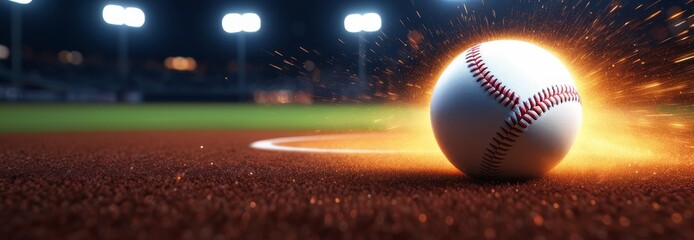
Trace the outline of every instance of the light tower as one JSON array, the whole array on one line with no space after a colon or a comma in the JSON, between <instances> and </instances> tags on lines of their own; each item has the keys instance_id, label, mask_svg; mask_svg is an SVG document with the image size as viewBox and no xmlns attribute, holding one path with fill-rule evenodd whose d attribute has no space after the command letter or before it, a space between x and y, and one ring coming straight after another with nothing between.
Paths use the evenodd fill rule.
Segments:
<instances>
[{"instance_id":1,"label":"light tower","mask_svg":"<svg viewBox=\"0 0 694 240\"><path fill-rule=\"evenodd\" d=\"M227 13L222 20L222 27L225 32L235 34L238 36L237 47L237 70L240 87L244 87L246 79L245 55L246 49L245 43L246 33L256 32L260 30L261 26L261 18L255 13Z\"/></svg>"},{"instance_id":2,"label":"light tower","mask_svg":"<svg viewBox=\"0 0 694 240\"><path fill-rule=\"evenodd\" d=\"M118 45L118 67L120 76L125 84L129 84L128 79L129 72L128 65L128 40L127 34L128 28L138 28L143 26L145 22L145 14L141 9L134 7L126 7L119 5L108 4L103 8L102 13L103 20L108 24L119 26Z\"/></svg>"},{"instance_id":3,"label":"light tower","mask_svg":"<svg viewBox=\"0 0 694 240\"><path fill-rule=\"evenodd\" d=\"M362 89L367 83L366 65L366 43L365 34L369 32L375 32L381 29L382 24L380 15L376 13L366 13L364 14L350 14L345 17L344 24L346 31L353 33L358 33L359 48L358 57L358 89Z\"/></svg>"},{"instance_id":4,"label":"light tower","mask_svg":"<svg viewBox=\"0 0 694 240\"><path fill-rule=\"evenodd\" d=\"M22 86L22 28L22 23L21 12L24 5L28 4L33 0L9 0L15 3L11 8L11 48L10 55L11 53L12 76L12 84L14 89L19 90Z\"/></svg>"}]
</instances>

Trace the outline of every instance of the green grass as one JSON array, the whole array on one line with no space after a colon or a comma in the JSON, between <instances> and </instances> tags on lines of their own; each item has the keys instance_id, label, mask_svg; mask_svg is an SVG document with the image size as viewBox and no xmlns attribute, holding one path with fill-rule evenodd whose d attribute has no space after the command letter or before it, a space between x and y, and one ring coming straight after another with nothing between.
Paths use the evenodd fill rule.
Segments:
<instances>
[{"instance_id":1,"label":"green grass","mask_svg":"<svg viewBox=\"0 0 694 240\"><path fill-rule=\"evenodd\" d=\"M694 104L690 104L686 105L682 104L673 104L671 105L665 105L657 107L658 110L662 112L674 114L687 116L688 115L694 115Z\"/></svg>"},{"instance_id":2,"label":"green grass","mask_svg":"<svg viewBox=\"0 0 694 240\"><path fill-rule=\"evenodd\" d=\"M136 105L114 104L5 104L0 106L0 132L47 132L145 130L187 130L206 129L210 130L233 129L303 130L377 130L404 123L423 113L421 108L387 105L255 105L233 104L140 104Z\"/></svg>"}]
</instances>

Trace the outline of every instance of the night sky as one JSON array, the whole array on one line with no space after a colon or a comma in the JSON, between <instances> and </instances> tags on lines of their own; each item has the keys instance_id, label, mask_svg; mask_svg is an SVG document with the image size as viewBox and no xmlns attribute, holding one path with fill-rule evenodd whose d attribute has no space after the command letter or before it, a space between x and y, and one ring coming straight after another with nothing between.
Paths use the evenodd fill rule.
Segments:
<instances>
[{"instance_id":1,"label":"night sky","mask_svg":"<svg viewBox=\"0 0 694 240\"><path fill-rule=\"evenodd\" d=\"M344 15L355 12L376 11L382 15L384 28L399 23L398 19L414 12L412 3L408 1L303 1L202 1L180 0L154 1L88 1L66 0L57 1L36 0L23 7L24 35L24 44L38 51L45 50L55 51L66 50L77 50L86 55L99 54L114 56L116 43L117 27L105 24L101 16L102 7L109 3L140 7L146 13L146 23L141 29L131 29L129 34L131 54L136 58L149 58L162 59L166 57L179 55L195 57L199 59L212 61L233 58L236 49L234 36L224 32L221 27L221 19L227 12L256 12L262 17L262 27L260 32L249 34L249 55L250 59L268 57L261 50L269 51L304 48L313 49L330 54L337 54L344 50L338 46L338 38L357 38L353 34L346 32L343 27ZM10 2L4 1L0 4L0 33L0 44L9 45L9 33L10 29L9 12ZM447 6L455 3L445 2L434 2L435 7L443 12Z\"/></svg>"},{"instance_id":2,"label":"night sky","mask_svg":"<svg viewBox=\"0 0 694 240\"><path fill-rule=\"evenodd\" d=\"M63 0L59 1L36 0L24 7L24 44L37 53L55 53L61 50L78 50L87 58L96 55L115 60L117 27L105 24L100 16L103 6L110 3L141 7L147 16L144 27L130 30L130 52L134 62L154 61L159 62L170 56L195 57L198 62L223 68L236 59L236 37L221 30L221 19L228 12L257 12L263 20L260 32L248 34L248 65L260 66L267 71L275 71L275 76L313 76L302 65L311 60L325 73L329 71L345 78L353 78L356 67L357 35L344 31L343 22L345 15L352 13L379 12L383 22L382 30L367 35L367 66L373 84L386 86L387 91L402 93L397 99L427 99L436 77L452 59L473 44L496 39L513 38L536 43L556 53L567 64L580 84L597 92L623 95L610 100L632 103L664 101L687 102L694 90L689 83L694 76L693 0L590 1L534 0L500 1L496 0L308 1L201 1L183 0L118 2ZM13 3L0 1L0 44L9 45L9 8ZM316 87L337 88L318 80Z\"/></svg>"}]
</instances>

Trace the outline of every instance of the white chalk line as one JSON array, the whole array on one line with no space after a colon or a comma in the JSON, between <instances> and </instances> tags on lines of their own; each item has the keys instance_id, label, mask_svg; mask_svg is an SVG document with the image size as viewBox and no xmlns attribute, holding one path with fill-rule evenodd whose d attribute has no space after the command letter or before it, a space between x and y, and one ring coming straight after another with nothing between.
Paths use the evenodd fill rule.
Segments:
<instances>
[{"instance_id":1,"label":"white chalk line","mask_svg":"<svg viewBox=\"0 0 694 240\"><path fill-rule=\"evenodd\" d=\"M334 134L332 135L318 135L306 136L286 137L269 139L257 141L250 144L251 148L270 151L302 152L313 153L326 153L349 154L384 154L407 153L418 153L424 151L413 151L384 149L364 149L342 148L324 148L302 147L279 145L283 143L291 143L311 141L343 140L348 139L368 138L374 134Z\"/></svg>"}]
</instances>

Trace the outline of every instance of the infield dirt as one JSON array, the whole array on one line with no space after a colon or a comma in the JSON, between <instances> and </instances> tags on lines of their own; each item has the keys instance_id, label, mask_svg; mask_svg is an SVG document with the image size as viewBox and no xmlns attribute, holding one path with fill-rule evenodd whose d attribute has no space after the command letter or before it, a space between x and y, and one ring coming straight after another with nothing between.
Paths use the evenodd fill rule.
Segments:
<instances>
[{"instance_id":1,"label":"infield dirt","mask_svg":"<svg viewBox=\"0 0 694 240\"><path fill-rule=\"evenodd\" d=\"M253 141L268 138L312 134L308 132L216 131L134 132L0 134L0 199L0 233L5 239L48 238L82 239L87 238L124 239L178 238L193 239L223 237L230 238L385 238L440 238L601 239L657 238L662 239L694 239L694 166L687 164L675 166L640 166L634 174L634 168L607 171L589 170L552 172L544 178L522 182L476 182L465 176L440 159L427 159L415 154L377 154L355 155L292 153L255 150L247 146Z\"/></svg>"}]
</instances>

